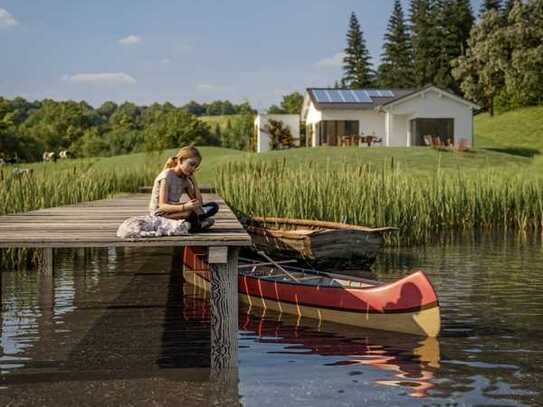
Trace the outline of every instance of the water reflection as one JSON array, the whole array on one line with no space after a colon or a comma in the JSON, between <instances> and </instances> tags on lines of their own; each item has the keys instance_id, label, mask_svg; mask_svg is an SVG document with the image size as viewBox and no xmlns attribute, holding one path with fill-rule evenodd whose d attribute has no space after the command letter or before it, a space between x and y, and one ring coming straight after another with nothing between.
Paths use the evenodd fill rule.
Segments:
<instances>
[{"instance_id":1,"label":"water reflection","mask_svg":"<svg viewBox=\"0 0 543 407\"><path fill-rule=\"evenodd\" d=\"M329 367L339 366L365 366L376 369L388 374L375 380L377 384L389 386L399 386L405 388L411 397L425 397L428 390L433 388L434 371L439 368L440 359L439 342L436 338L420 338L412 335L394 334L319 321L299 318L293 315L276 313L257 308L249 308L241 305L239 324L241 339L248 338L260 344L282 344L281 349L268 352L268 355L295 355L300 357L318 355L327 358L334 357L334 361L329 360L322 364ZM186 283L185 288L185 318L209 319L209 308L208 295L205 291Z\"/></svg>"}]
</instances>

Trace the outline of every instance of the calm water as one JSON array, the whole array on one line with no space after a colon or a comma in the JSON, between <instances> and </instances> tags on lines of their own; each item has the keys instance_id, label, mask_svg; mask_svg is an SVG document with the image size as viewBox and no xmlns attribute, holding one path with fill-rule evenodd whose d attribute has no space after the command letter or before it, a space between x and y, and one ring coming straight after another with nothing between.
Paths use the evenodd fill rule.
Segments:
<instances>
[{"instance_id":1,"label":"calm water","mask_svg":"<svg viewBox=\"0 0 543 407\"><path fill-rule=\"evenodd\" d=\"M359 329L270 313L240 311L239 341L240 357L238 393L243 406L289 405L304 406L400 405L489 406L543 405L543 246L540 238L524 239L507 236L488 236L480 238L461 238L429 247L391 250L381 256L374 268L373 277L391 281L418 267L428 273L438 293L442 314L442 335L434 341L413 336ZM53 283L35 273L7 272L2 273L2 304L0 366L0 405L202 405L211 401L213 390L209 383L209 307L205 295L186 284L183 291L179 273L171 271L170 251L145 251L129 250L61 251L57 259L57 269Z\"/></svg>"}]
</instances>

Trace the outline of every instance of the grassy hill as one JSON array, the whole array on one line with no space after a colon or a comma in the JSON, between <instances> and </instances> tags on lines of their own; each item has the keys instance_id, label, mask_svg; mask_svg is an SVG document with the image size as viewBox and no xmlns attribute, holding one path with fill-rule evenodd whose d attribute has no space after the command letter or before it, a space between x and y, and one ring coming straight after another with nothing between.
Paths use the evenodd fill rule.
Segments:
<instances>
[{"instance_id":1,"label":"grassy hill","mask_svg":"<svg viewBox=\"0 0 543 407\"><path fill-rule=\"evenodd\" d=\"M532 156L539 155L543 150L543 105L539 106L519 109L490 117L487 113L478 115L474 118L475 136L475 146L479 148L489 148L513 154L528 156Z\"/></svg>"}]
</instances>

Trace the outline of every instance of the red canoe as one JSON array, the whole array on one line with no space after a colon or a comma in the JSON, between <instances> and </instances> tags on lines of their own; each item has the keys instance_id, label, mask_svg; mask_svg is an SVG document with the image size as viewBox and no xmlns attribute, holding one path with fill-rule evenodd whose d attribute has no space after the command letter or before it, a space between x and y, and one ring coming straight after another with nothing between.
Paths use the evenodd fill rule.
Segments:
<instances>
[{"instance_id":1,"label":"red canoe","mask_svg":"<svg viewBox=\"0 0 543 407\"><path fill-rule=\"evenodd\" d=\"M438 336L440 329L440 311L436 294L429 280L422 271L417 271L401 279L387 284L355 277L329 273L313 272L286 265L282 266L290 276L286 275L275 267L240 263L238 278L238 288L241 300L253 306L296 315L355 326L433 337ZM184 257L184 272L186 281L209 291L210 269L203 254L194 248L186 247Z\"/></svg>"}]
</instances>

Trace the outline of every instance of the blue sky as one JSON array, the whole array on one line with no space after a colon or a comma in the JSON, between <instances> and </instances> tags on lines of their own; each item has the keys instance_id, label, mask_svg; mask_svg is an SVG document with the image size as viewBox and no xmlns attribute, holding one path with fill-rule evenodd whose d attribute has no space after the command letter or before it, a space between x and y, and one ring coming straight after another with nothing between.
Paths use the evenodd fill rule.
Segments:
<instances>
[{"instance_id":1,"label":"blue sky","mask_svg":"<svg viewBox=\"0 0 543 407\"><path fill-rule=\"evenodd\" d=\"M394 0L276 0L272 1L166 0L92 0L0 0L0 96L22 96L30 100L43 98L85 100L96 106L107 100L119 102L127 100L140 104L169 101L177 105L193 100L201 102L219 99L229 99L236 103L247 99L260 110L278 102L283 94L313 86L330 86L341 76L340 54L345 46L345 35L351 10L357 13L374 63L378 62L383 38ZM475 12L479 8L480 0L471 2ZM406 12L409 2L402 1Z\"/></svg>"}]
</instances>

